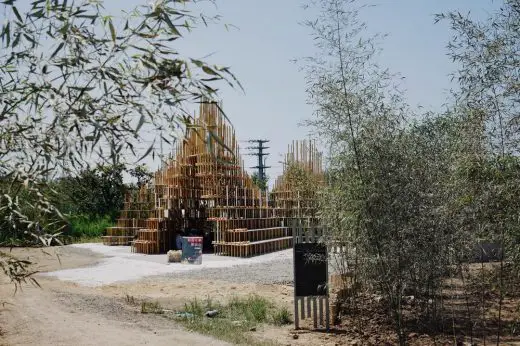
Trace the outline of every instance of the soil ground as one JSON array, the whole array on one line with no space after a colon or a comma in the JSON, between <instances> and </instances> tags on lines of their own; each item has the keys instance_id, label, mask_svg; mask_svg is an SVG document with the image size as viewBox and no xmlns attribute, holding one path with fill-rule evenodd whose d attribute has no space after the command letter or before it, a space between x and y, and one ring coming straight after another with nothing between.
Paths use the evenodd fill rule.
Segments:
<instances>
[{"instance_id":1,"label":"soil ground","mask_svg":"<svg viewBox=\"0 0 520 346\"><path fill-rule=\"evenodd\" d=\"M42 273L34 276L42 288L29 285L25 285L22 290L15 293L14 287L5 276L0 276L0 325L0 345L104 345L226 345L226 343L209 337L189 332L173 322L159 315L149 314L141 314L139 305L127 303L129 297L138 301L146 300L159 302L163 308L176 309L182 308L187 300L196 298L203 299L208 297L217 301L224 302L231 297L257 294L290 307L292 300L292 287L283 285L271 285L255 283L240 283L207 279L196 279L155 276L134 281L116 283L93 287L84 286L70 281L62 281L44 273L60 270L78 268L93 269L103 261L103 255L78 247L67 246L41 249L37 248L24 248L0 249L22 259L27 259L38 264L32 268ZM279 328L272 327L258 330L258 338L282 344L292 344L291 327Z\"/></svg>"},{"instance_id":2,"label":"soil ground","mask_svg":"<svg viewBox=\"0 0 520 346\"><path fill-rule=\"evenodd\" d=\"M141 314L138 310L127 305L115 289L103 290L83 287L73 283L60 281L52 278L37 275L36 277L41 287L26 286L15 294L12 286L4 276L0 280L0 298L4 303L0 311L0 323L1 329L0 344L9 345L120 345L226 345L226 343L204 336L188 332L159 316ZM101 256L86 250L69 247L44 249L12 249L12 254L38 263L37 270L47 271L93 265L100 260ZM57 254L62 262L58 261Z\"/></svg>"},{"instance_id":3,"label":"soil ground","mask_svg":"<svg viewBox=\"0 0 520 346\"><path fill-rule=\"evenodd\" d=\"M0 301L5 302L0 307L0 345L141 345L226 345L226 343L212 338L187 331L173 321L160 315L142 314L139 305L128 301L157 301L163 308L174 310L183 308L186 301L196 298L201 299L209 298L223 303L231 297L258 294L271 300L280 306L284 305L292 312L293 288L287 280L293 267L283 255L274 256L269 262L246 262L238 266L199 269L190 274L186 271L159 276L144 277L129 281L119 281L91 287L72 281L63 281L51 275L35 275L42 288L27 285L15 294L13 286L4 276L0 276ZM347 319L343 320L341 326L329 333L304 330L295 331L292 325L283 327L263 326L252 333L256 339L279 345L386 345L395 343L395 338L390 330L374 311L367 311L366 316L355 323ZM35 270L46 272L77 268L81 274L96 273L97 268L105 263L107 256L81 247L68 246L42 249L28 248L14 248L11 253L20 258L25 258L37 263ZM410 345L438 345L453 344L453 339L413 333L409 338ZM503 345L520 345L516 339L503 339ZM483 345L482 340L474 339L475 344ZM269 272L273 273L272 278L267 277Z\"/></svg>"}]
</instances>

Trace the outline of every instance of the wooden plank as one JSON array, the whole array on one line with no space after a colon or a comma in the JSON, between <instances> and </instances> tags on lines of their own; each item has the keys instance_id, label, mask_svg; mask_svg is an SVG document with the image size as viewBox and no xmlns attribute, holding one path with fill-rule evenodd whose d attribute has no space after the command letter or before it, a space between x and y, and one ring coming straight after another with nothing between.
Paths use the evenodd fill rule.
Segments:
<instances>
[{"instance_id":1,"label":"wooden plank","mask_svg":"<svg viewBox=\"0 0 520 346\"><path fill-rule=\"evenodd\" d=\"M321 295L318 299L319 305L319 316L320 326L323 326L324 324L324 318L323 303L323 299L324 299Z\"/></svg>"},{"instance_id":2,"label":"wooden plank","mask_svg":"<svg viewBox=\"0 0 520 346\"><path fill-rule=\"evenodd\" d=\"M298 297L294 297L294 313L295 329L298 329L299 327L299 320L298 303Z\"/></svg>"},{"instance_id":3,"label":"wooden plank","mask_svg":"<svg viewBox=\"0 0 520 346\"><path fill-rule=\"evenodd\" d=\"M330 329L330 310L329 299L328 295L325 299L326 313L326 330L329 331Z\"/></svg>"},{"instance_id":4,"label":"wooden plank","mask_svg":"<svg viewBox=\"0 0 520 346\"><path fill-rule=\"evenodd\" d=\"M313 305L313 325L316 330L317 327L317 302L316 297L312 297Z\"/></svg>"}]
</instances>

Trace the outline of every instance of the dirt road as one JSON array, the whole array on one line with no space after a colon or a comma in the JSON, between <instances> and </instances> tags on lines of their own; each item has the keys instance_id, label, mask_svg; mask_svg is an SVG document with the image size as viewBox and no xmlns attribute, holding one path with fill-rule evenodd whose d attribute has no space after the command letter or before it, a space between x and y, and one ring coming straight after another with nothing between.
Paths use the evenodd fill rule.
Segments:
<instances>
[{"instance_id":1,"label":"dirt road","mask_svg":"<svg viewBox=\"0 0 520 346\"><path fill-rule=\"evenodd\" d=\"M207 337L187 332L178 328L170 321L155 315L142 315L137 310L131 311L116 300L98 296L62 292L45 289L31 288L18 295L2 314L2 323L5 327L4 336L4 342L10 345L129 345L222 345L226 344Z\"/></svg>"},{"instance_id":2,"label":"dirt road","mask_svg":"<svg viewBox=\"0 0 520 346\"><path fill-rule=\"evenodd\" d=\"M167 275L147 277L131 281L114 283L93 287L83 286L72 281L62 281L47 275L36 276L42 288L27 286L13 297L13 286L0 274L0 302L7 302L4 306L0 305L0 346L31 345L173 345L228 345L221 341L187 331L163 315L141 314L139 302L146 301L158 302L163 308L174 310L182 309L185 302L196 298L224 302L231 298L256 294L267 298L279 305L284 305L291 311L292 305L293 287L278 282L286 276L283 270L288 264L283 260L251 266L228 268L229 272L219 268L197 272L192 275L177 273ZM13 254L20 258L28 259L38 264L34 269L43 272L53 271L62 269L98 267L103 264L103 255L76 247L57 247L44 249L13 249ZM280 327L264 325L254 332L254 338L270 345L323 345L348 344L349 340L343 335L332 335L325 333L302 333L297 340L293 338L292 325ZM272 278L265 278L268 271L272 271ZM96 273L93 268L90 276Z\"/></svg>"},{"instance_id":3,"label":"dirt road","mask_svg":"<svg viewBox=\"0 0 520 346\"><path fill-rule=\"evenodd\" d=\"M42 277L37 278L42 288L28 286L13 296L13 287L3 276L0 280L0 300L6 302L0 309L0 344L9 345L169 345L227 345L226 343L183 330L172 322L160 316L141 314L138 307L131 306L118 296L106 294L100 294L99 290L85 288L73 284ZM46 253L32 249L14 249L14 255L39 261L38 270L52 270L93 264L100 259L98 255L68 248L45 249ZM61 265L57 259L57 252L61 260Z\"/></svg>"}]
</instances>

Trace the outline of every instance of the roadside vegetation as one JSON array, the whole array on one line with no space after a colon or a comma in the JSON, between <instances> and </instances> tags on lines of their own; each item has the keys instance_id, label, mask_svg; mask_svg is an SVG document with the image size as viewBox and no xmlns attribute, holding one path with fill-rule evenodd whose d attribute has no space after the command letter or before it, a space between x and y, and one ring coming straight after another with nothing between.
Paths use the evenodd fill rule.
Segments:
<instances>
[{"instance_id":1,"label":"roadside vegetation","mask_svg":"<svg viewBox=\"0 0 520 346\"><path fill-rule=\"evenodd\" d=\"M163 315L180 323L188 330L207 335L236 344L265 346L274 343L258 340L253 333L266 324L280 326L292 323L291 314L287 308L278 306L265 298L255 295L241 298L235 297L226 303L215 302L209 298L204 300L194 299L187 302L181 311L164 310L158 302L141 301L141 313L150 313ZM137 305L135 298L127 297L126 302L131 305Z\"/></svg>"},{"instance_id":2,"label":"roadside vegetation","mask_svg":"<svg viewBox=\"0 0 520 346\"><path fill-rule=\"evenodd\" d=\"M411 342L410 335L425 333L451 338L455 343L468 342L500 343L503 337L518 335L518 329L508 327L516 324L520 295L509 300L508 283L517 281L519 276L520 212L519 102L520 68L520 1L506 0L499 10L484 20L475 20L471 16L455 12L436 15L439 25L450 25L454 36L447 45L447 53L457 65L453 78L457 85L443 113L423 112L408 104L399 76L383 66L384 54L379 47L385 35L370 35L360 13L368 10L361 1L322 0L311 2L319 15L306 23L317 46L317 55L301 61L306 74L309 102L314 106L315 116L307 122L328 149L327 158L326 186L321 192L320 216L331 244L344 243L347 250L337 260L338 270L347 278L340 304L343 320L357 320L369 330L367 316L382 316L377 323L393 328L393 341L403 345ZM490 268L483 264L488 261L496 262ZM378 297L378 303L368 299L374 295ZM493 277L492 285L483 279Z\"/></svg>"},{"instance_id":3,"label":"roadside vegetation","mask_svg":"<svg viewBox=\"0 0 520 346\"><path fill-rule=\"evenodd\" d=\"M38 237L46 237L50 236L55 240L55 244L75 242L83 242L87 240L99 241L99 238L107 227L113 226L126 197L136 192L139 187L147 183L151 175L144 166L139 166L135 169L128 170L129 175L137 179L137 184L127 184L123 183L124 166L120 165L116 166L110 165L99 165L95 167L82 170L78 174L65 176L49 181L48 186L51 196L51 203L63 214L64 218L44 227L38 223L32 232L22 228L7 229L0 233L0 246L25 246L44 245ZM27 214L31 212L29 205L22 211Z\"/></svg>"}]
</instances>

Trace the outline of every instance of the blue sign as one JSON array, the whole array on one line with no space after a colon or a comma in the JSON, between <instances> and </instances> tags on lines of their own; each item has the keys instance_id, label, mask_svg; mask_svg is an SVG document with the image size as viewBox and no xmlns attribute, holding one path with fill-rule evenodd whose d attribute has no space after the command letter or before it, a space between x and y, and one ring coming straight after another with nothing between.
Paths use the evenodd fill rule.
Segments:
<instances>
[{"instance_id":1,"label":"blue sign","mask_svg":"<svg viewBox=\"0 0 520 346\"><path fill-rule=\"evenodd\" d=\"M197 264L202 264L202 259L203 237L182 237L182 254L181 261L182 263Z\"/></svg>"}]
</instances>

